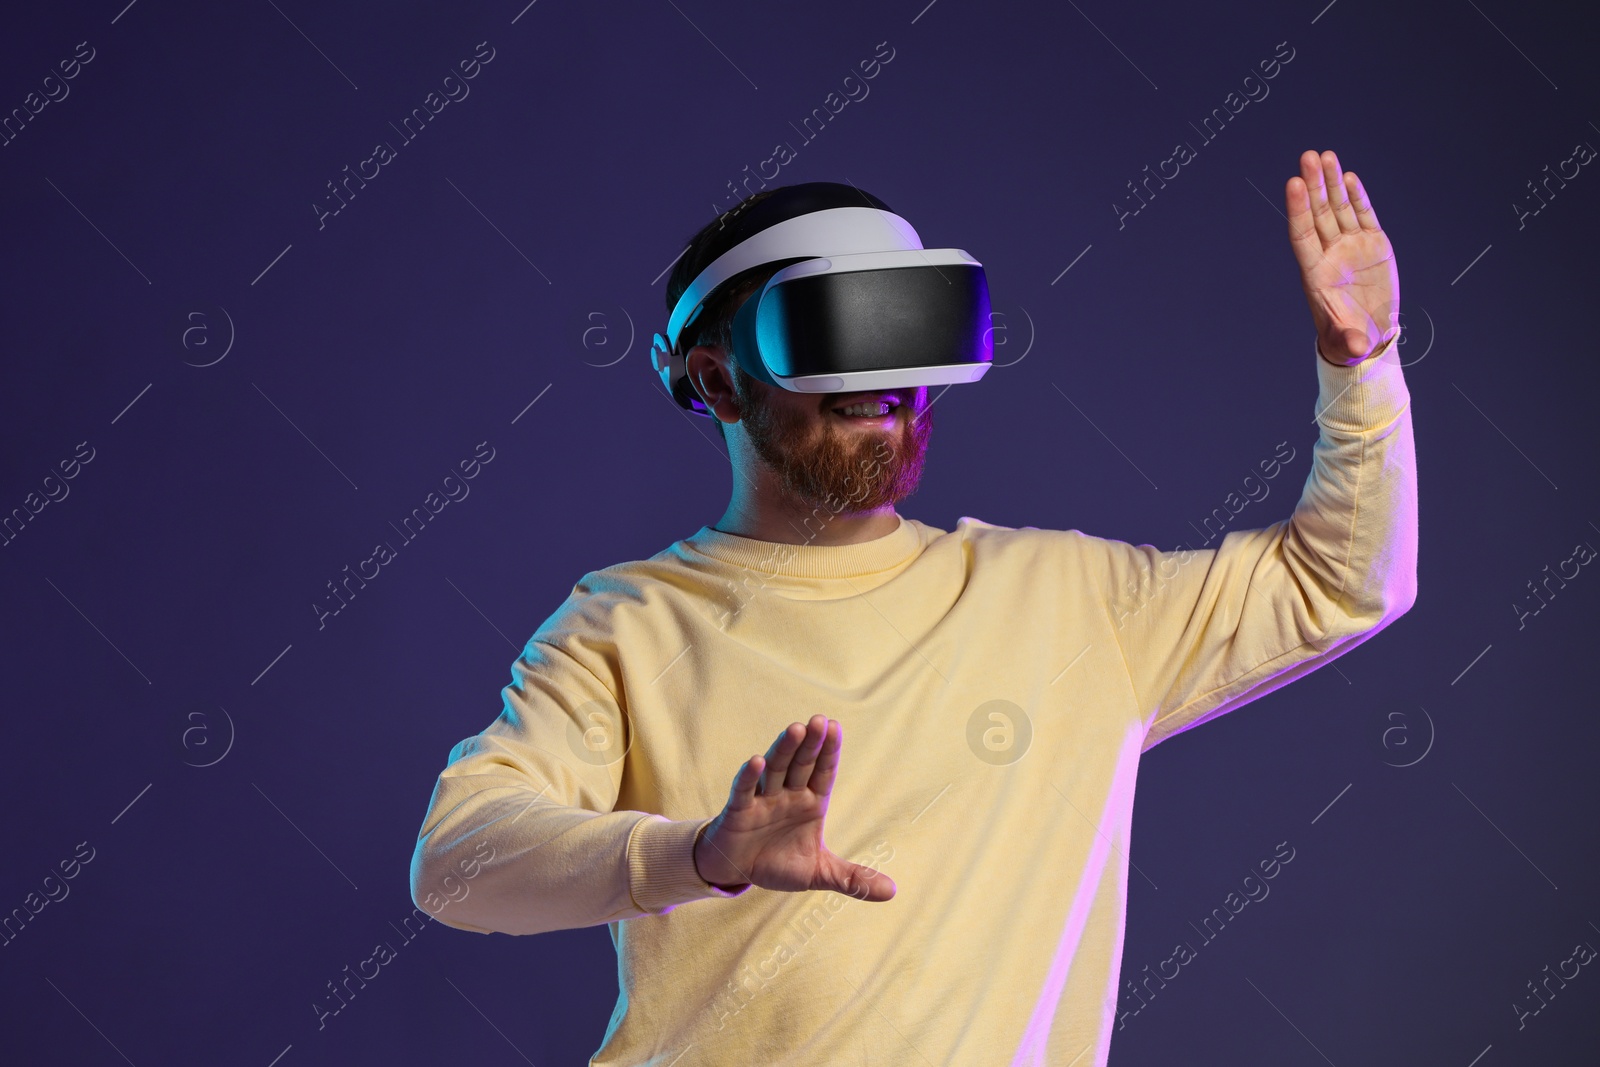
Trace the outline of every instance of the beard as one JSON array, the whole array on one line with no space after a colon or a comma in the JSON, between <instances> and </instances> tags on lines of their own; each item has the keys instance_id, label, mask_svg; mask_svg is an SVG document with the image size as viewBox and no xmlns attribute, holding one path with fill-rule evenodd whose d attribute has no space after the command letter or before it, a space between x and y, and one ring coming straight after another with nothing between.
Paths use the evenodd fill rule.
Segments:
<instances>
[{"instance_id":1,"label":"beard","mask_svg":"<svg viewBox=\"0 0 1600 1067\"><path fill-rule=\"evenodd\" d=\"M772 468L787 491L814 508L826 508L832 511L866 511L898 503L913 493L919 485L931 432L931 412L926 403L919 412L912 409L916 398L927 396L921 388L909 390L913 402L901 405L907 414L898 430L879 433L850 432L831 424L825 416L818 421L764 401L767 387L734 363L735 400L740 420L758 456Z\"/></svg>"}]
</instances>

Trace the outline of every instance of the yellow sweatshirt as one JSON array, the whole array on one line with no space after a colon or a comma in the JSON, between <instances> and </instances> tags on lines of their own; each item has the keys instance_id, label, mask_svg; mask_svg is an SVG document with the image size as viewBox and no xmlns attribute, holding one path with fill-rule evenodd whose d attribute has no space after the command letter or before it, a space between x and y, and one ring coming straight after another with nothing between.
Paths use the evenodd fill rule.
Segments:
<instances>
[{"instance_id":1,"label":"yellow sweatshirt","mask_svg":"<svg viewBox=\"0 0 1600 1067\"><path fill-rule=\"evenodd\" d=\"M619 1000L590 1065L624 1067L877 1064L1088 1067L1104 1063L1115 1022L1135 778L1141 753L1165 738L1254 699L1346 652L1404 613L1415 599L1416 491L1409 395L1393 348L1350 369L1318 358L1320 432L1303 492L1290 517L1263 529L1229 531L1211 547L1167 552L1067 531L1001 527L963 516L949 532L904 517L892 534L852 546L782 545L704 529L651 557L587 573L515 660L499 718L454 747L434 789L411 863L414 902L449 927L520 935L607 923L619 958ZM790 723L821 713L843 723L844 744L823 838L834 853L889 873L899 890L890 902L865 902L829 892L720 891L697 876L691 842L725 804L735 771Z\"/></svg>"}]
</instances>

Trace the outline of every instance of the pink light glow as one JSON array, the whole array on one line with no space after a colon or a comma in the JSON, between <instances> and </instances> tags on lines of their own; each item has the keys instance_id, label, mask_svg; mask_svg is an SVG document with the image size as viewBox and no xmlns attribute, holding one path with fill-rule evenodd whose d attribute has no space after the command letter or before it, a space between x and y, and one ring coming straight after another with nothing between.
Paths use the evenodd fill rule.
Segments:
<instances>
[{"instance_id":1,"label":"pink light glow","mask_svg":"<svg viewBox=\"0 0 1600 1067\"><path fill-rule=\"evenodd\" d=\"M1111 836L1117 824L1131 808L1144 731L1135 725L1130 728L1120 751L1112 783L1080 882L1060 935L1052 963L1018 1050L1011 1062L1011 1067L1047 1067L1046 1055L1055 1014L1111 850ZM1111 1032L1109 1011L1101 1027L1094 1063L1102 1062L1108 1049ZM1120 967L1121 938L1119 933L1116 966ZM1113 992L1118 975L1111 976Z\"/></svg>"}]
</instances>

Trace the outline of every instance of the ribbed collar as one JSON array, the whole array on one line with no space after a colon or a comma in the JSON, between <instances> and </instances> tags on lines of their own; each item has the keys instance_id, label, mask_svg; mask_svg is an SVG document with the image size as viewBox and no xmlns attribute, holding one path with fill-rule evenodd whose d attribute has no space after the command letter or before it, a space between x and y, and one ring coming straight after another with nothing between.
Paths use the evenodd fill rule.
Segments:
<instances>
[{"instance_id":1,"label":"ribbed collar","mask_svg":"<svg viewBox=\"0 0 1600 1067\"><path fill-rule=\"evenodd\" d=\"M752 570L800 578L825 579L856 578L887 570L907 562L922 549L922 537L915 523L899 516L899 524L894 531L878 538L853 544L829 546L765 541L703 527L681 543L693 551L721 562Z\"/></svg>"}]
</instances>

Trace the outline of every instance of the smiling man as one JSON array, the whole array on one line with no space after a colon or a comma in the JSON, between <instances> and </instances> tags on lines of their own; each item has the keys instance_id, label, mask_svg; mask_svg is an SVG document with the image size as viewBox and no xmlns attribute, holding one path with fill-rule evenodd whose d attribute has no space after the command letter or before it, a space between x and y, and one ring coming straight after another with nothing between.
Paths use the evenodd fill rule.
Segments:
<instances>
[{"instance_id":1,"label":"smiling man","mask_svg":"<svg viewBox=\"0 0 1600 1067\"><path fill-rule=\"evenodd\" d=\"M1398 284L1393 251L1358 180L1330 153L1306 152L1284 190L1291 245L1311 312L1316 351L1290 353L1316 367L1318 438L1305 488L1291 514L1264 529L1229 531L1214 548L1177 554L1068 531L1001 527L962 517L949 532L900 515L894 506L917 488L931 429L928 386L884 382L901 371L791 377L769 365L738 313L795 258L747 266L697 296L696 283L759 230L811 212L881 202L851 187L816 182L758 193L733 228L710 224L693 239L671 276L667 308L704 304L687 322L675 311L663 380L679 403L713 419L727 442L734 488L723 517L653 556L586 574L515 660L499 718L454 747L436 785L411 861L411 891L418 906L457 929L521 934L608 923L618 958L619 998L591 1065L909 1064L1104 1064L1115 1027L1132 807L1139 756L1156 743L1261 696L1354 648L1403 614L1415 600L1416 486L1409 398L1396 355ZM969 372L944 365L910 377Z\"/></svg>"}]
</instances>

